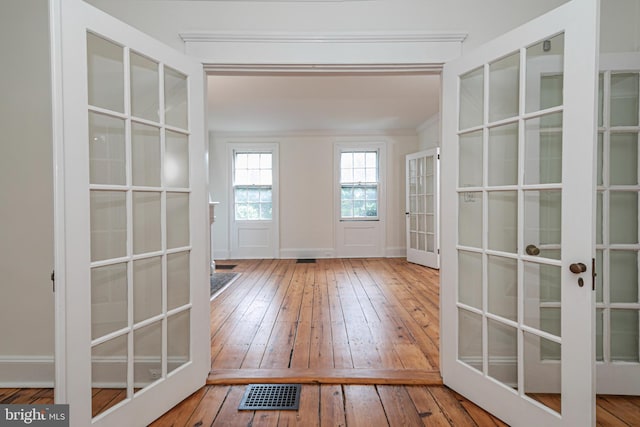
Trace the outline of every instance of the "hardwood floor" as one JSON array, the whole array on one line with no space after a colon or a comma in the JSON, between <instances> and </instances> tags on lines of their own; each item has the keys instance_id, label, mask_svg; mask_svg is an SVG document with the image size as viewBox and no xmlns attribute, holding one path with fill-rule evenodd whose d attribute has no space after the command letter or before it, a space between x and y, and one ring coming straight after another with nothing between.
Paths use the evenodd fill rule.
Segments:
<instances>
[{"instance_id":1,"label":"hardwood floor","mask_svg":"<svg viewBox=\"0 0 640 427\"><path fill-rule=\"evenodd\" d=\"M151 427L186 426L283 426L291 425L304 426L362 426L366 427L389 426L407 427L412 426L502 426L506 425L472 403L441 386L345 385L302 385L299 411L237 411L245 386L207 386L193 394L155 422Z\"/></svg>"},{"instance_id":2,"label":"hardwood floor","mask_svg":"<svg viewBox=\"0 0 640 427\"><path fill-rule=\"evenodd\" d=\"M364 370L386 370L416 381L416 370L437 374L439 365L437 275L434 271L392 259L318 260L316 264L298 263L293 260L238 261L235 270L243 272L231 292L224 292L212 302L211 331L212 372L224 370L233 378L235 369L293 369L298 372L343 370L354 370L356 376L362 377ZM425 380L429 384L440 384L440 380L433 382L438 375L431 375Z\"/></svg>"},{"instance_id":3,"label":"hardwood floor","mask_svg":"<svg viewBox=\"0 0 640 427\"><path fill-rule=\"evenodd\" d=\"M176 426L280 426L289 425L312 426L505 426L502 422L463 397L443 386L439 373L439 272L395 259L321 259L315 264L298 264L293 260L246 260L221 262L238 265L231 271L243 273L234 283L211 302L211 330L212 368L208 383L154 422L153 427ZM246 383L280 383L303 383L299 411L237 411ZM640 397L597 396L597 426L640 426ZM0 403L53 403L53 389L0 389ZM114 390L94 390L103 410L117 401ZM548 396L550 404L559 400Z\"/></svg>"}]
</instances>

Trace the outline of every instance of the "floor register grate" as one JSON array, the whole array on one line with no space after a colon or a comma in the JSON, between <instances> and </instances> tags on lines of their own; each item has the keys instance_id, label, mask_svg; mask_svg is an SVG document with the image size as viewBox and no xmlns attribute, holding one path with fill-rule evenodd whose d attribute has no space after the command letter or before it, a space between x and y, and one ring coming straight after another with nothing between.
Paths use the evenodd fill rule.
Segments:
<instances>
[{"instance_id":1,"label":"floor register grate","mask_svg":"<svg viewBox=\"0 0 640 427\"><path fill-rule=\"evenodd\" d=\"M238 408L240 410L298 410L301 388L301 384L249 384L246 390Z\"/></svg>"}]
</instances>

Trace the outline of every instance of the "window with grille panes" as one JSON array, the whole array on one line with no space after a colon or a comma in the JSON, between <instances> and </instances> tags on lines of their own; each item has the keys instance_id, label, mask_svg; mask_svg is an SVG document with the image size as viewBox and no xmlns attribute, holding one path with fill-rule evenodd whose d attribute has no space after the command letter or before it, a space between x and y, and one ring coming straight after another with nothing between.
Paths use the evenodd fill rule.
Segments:
<instances>
[{"instance_id":1,"label":"window with grille panes","mask_svg":"<svg viewBox=\"0 0 640 427\"><path fill-rule=\"evenodd\" d=\"M233 159L233 183L235 220L272 220L272 201L273 157L271 152L249 152L235 151Z\"/></svg>"},{"instance_id":2,"label":"window with grille panes","mask_svg":"<svg viewBox=\"0 0 640 427\"><path fill-rule=\"evenodd\" d=\"M378 219L379 197L379 152L375 150L368 150L364 151L341 151L340 156L340 188L341 220L347 220Z\"/></svg>"}]
</instances>

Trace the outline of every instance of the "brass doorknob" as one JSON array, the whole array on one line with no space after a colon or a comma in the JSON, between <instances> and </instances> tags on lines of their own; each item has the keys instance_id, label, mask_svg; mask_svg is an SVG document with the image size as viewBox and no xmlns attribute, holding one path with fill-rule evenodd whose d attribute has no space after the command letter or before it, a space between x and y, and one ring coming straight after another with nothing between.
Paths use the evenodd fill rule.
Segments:
<instances>
[{"instance_id":1,"label":"brass doorknob","mask_svg":"<svg viewBox=\"0 0 640 427\"><path fill-rule=\"evenodd\" d=\"M538 256L540 253L540 249L536 246L532 244L526 246L525 251L528 255L534 256Z\"/></svg>"},{"instance_id":2,"label":"brass doorknob","mask_svg":"<svg viewBox=\"0 0 640 427\"><path fill-rule=\"evenodd\" d=\"M585 272L587 269L586 265L583 263L574 263L570 265L570 271L575 274L579 274Z\"/></svg>"}]
</instances>

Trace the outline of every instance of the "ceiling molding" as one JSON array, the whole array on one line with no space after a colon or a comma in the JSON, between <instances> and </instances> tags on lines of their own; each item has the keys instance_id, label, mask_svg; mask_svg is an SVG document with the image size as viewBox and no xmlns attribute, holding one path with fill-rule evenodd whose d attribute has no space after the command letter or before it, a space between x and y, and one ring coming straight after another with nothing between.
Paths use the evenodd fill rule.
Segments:
<instances>
[{"instance_id":1,"label":"ceiling molding","mask_svg":"<svg viewBox=\"0 0 640 427\"><path fill-rule=\"evenodd\" d=\"M202 43L242 42L247 43L409 43L440 43L444 42L451 43L462 43L467 38L467 33L455 32L353 32L331 33L295 33L273 32L237 32L233 31L201 32L182 32L178 34L185 43L197 42Z\"/></svg>"},{"instance_id":2,"label":"ceiling molding","mask_svg":"<svg viewBox=\"0 0 640 427\"><path fill-rule=\"evenodd\" d=\"M289 73L294 74L314 73L339 74L390 74L394 75L401 74L414 74L439 73L442 69L442 64L205 64L204 68L208 73L220 75L236 75L241 74L256 75L285 74Z\"/></svg>"},{"instance_id":3,"label":"ceiling molding","mask_svg":"<svg viewBox=\"0 0 640 427\"><path fill-rule=\"evenodd\" d=\"M369 138L398 137L417 137L418 135L415 129L394 129L374 131L352 130L344 130L320 129L318 130L304 130L282 131L220 131L210 130L209 134L215 138L238 139L260 138L272 139L296 137L322 137Z\"/></svg>"},{"instance_id":4,"label":"ceiling molding","mask_svg":"<svg viewBox=\"0 0 640 427\"><path fill-rule=\"evenodd\" d=\"M402 68L417 67L418 72L438 70L443 63L460 56L466 34L461 32L396 31L366 32L328 32L324 33L298 32L219 31L215 32L187 31L179 34L185 44L185 53L198 59L206 66L234 69L250 63L257 71L262 67L274 72L273 66L278 71L317 71L319 67L324 67L324 71L353 71L352 67L365 71L397 71ZM392 64L383 66L375 64Z\"/></svg>"}]
</instances>

